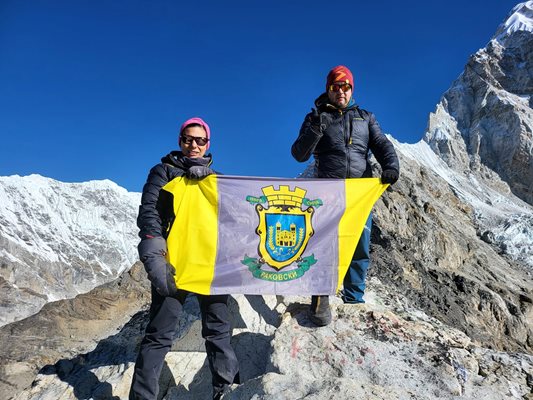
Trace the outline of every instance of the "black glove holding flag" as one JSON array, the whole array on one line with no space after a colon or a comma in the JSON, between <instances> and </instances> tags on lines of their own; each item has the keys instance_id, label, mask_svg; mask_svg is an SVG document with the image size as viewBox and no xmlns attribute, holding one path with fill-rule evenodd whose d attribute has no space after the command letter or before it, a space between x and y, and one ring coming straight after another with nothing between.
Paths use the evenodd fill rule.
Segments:
<instances>
[{"instance_id":1,"label":"black glove holding flag","mask_svg":"<svg viewBox=\"0 0 533 400\"><path fill-rule=\"evenodd\" d=\"M206 166L203 166L199 165L197 166L191 166L186 172L186 177L190 179L200 180L208 176L208 175L215 174L215 172L210 168Z\"/></svg>"},{"instance_id":2,"label":"black glove holding flag","mask_svg":"<svg viewBox=\"0 0 533 400\"><path fill-rule=\"evenodd\" d=\"M391 169L387 169L382 172L381 178L381 182L384 184L394 184L399 179L399 175L398 171Z\"/></svg>"}]
</instances>

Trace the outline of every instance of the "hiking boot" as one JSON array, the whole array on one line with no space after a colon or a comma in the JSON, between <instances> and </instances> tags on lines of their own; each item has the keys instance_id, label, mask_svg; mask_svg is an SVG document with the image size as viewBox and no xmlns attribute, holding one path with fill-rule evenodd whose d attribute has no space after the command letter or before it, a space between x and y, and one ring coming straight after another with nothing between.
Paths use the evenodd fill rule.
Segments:
<instances>
[{"instance_id":1,"label":"hiking boot","mask_svg":"<svg viewBox=\"0 0 533 400\"><path fill-rule=\"evenodd\" d=\"M325 295L319 296L312 296L312 298L309 315L310 320L317 326L325 326L329 324L332 320L332 315L329 304L329 296Z\"/></svg>"}]
</instances>

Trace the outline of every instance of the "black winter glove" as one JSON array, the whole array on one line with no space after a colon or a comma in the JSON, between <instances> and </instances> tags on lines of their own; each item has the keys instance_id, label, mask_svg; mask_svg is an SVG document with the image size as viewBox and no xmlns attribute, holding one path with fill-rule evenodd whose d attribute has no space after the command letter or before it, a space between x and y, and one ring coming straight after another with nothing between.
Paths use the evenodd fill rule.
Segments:
<instances>
[{"instance_id":1,"label":"black winter glove","mask_svg":"<svg viewBox=\"0 0 533 400\"><path fill-rule=\"evenodd\" d=\"M166 252L166 242L164 238L159 237L143 239L139 244L138 248L140 259L143 263L149 279L159 294L165 297L178 297L178 290L174 279L175 273L174 267L167 262L165 258Z\"/></svg>"},{"instance_id":2,"label":"black winter glove","mask_svg":"<svg viewBox=\"0 0 533 400\"><path fill-rule=\"evenodd\" d=\"M213 170L206 166L191 166L186 172L186 177L190 179L200 180L211 174L216 174Z\"/></svg>"},{"instance_id":3,"label":"black winter glove","mask_svg":"<svg viewBox=\"0 0 533 400\"><path fill-rule=\"evenodd\" d=\"M311 119L310 117L311 123L314 126L320 127L320 114L317 109L313 108L312 107L311 114Z\"/></svg>"},{"instance_id":4,"label":"black winter glove","mask_svg":"<svg viewBox=\"0 0 533 400\"><path fill-rule=\"evenodd\" d=\"M399 177L399 173L395 170L391 169L385 169L382 173L381 178L381 182L384 184L393 184L397 181Z\"/></svg>"},{"instance_id":5,"label":"black winter glove","mask_svg":"<svg viewBox=\"0 0 533 400\"><path fill-rule=\"evenodd\" d=\"M331 124L331 118L329 114L327 113L319 113L317 109L313 108L312 110L311 119L311 124L317 128L319 128L321 133L323 133L327 127Z\"/></svg>"}]
</instances>

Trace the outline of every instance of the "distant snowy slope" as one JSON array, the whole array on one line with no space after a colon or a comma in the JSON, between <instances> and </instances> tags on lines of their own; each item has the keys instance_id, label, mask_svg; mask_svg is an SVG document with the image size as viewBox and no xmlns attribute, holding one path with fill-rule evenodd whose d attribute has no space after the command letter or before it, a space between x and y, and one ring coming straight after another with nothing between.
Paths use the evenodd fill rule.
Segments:
<instances>
[{"instance_id":1,"label":"distant snowy slope","mask_svg":"<svg viewBox=\"0 0 533 400\"><path fill-rule=\"evenodd\" d=\"M437 156L426 142L422 141L415 144L402 144L390 137L400 157L402 166L408 163L416 163L434 172L448 184L458 198L473 209L474 222L480 237L485 241L497 246L502 253L528 266L533 268L533 207L512 194L505 185L498 186L497 184L490 186L476 178L476 174L466 170L461 173L449 167L442 159Z\"/></svg>"},{"instance_id":2,"label":"distant snowy slope","mask_svg":"<svg viewBox=\"0 0 533 400\"><path fill-rule=\"evenodd\" d=\"M135 221L141 194L130 193L109 180L80 183L64 183L37 175L0 177L0 286L2 290L0 296L0 325L19 319L38 311L45 302L71 297L112 279L129 267L137 260L137 230Z\"/></svg>"}]
</instances>

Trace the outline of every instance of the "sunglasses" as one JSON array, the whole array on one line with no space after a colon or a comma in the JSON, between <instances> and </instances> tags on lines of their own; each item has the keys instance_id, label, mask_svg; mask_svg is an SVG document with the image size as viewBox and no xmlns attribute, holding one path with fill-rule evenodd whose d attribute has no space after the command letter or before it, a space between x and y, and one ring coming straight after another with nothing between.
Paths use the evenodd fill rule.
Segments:
<instances>
[{"instance_id":1,"label":"sunglasses","mask_svg":"<svg viewBox=\"0 0 533 400\"><path fill-rule=\"evenodd\" d=\"M191 145L193 141L199 146L204 146L208 143L209 139L204 137L194 137L186 135L181 135L181 141L187 145Z\"/></svg>"},{"instance_id":2,"label":"sunglasses","mask_svg":"<svg viewBox=\"0 0 533 400\"><path fill-rule=\"evenodd\" d=\"M344 83L340 84L331 84L329 87L329 91L333 92L337 92L342 90L343 92L347 92L352 89L351 85L347 83Z\"/></svg>"}]
</instances>

